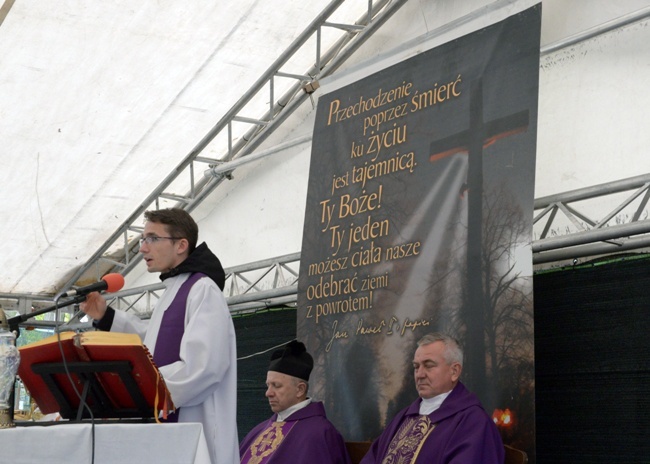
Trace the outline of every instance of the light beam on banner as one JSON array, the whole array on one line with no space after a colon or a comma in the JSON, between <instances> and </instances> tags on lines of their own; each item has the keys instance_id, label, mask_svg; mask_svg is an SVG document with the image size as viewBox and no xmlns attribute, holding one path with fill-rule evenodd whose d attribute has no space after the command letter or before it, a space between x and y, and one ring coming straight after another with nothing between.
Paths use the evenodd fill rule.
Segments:
<instances>
[{"instance_id":1,"label":"light beam on banner","mask_svg":"<svg viewBox=\"0 0 650 464\"><path fill-rule=\"evenodd\" d=\"M421 240L422 246L421 251L409 272L404 288L397 300L391 306L395 308L395 312L387 315L403 321L407 318L413 319L430 316L431 304L427 298L430 281L422 276L430 275L441 250L447 248L451 242L465 244L467 208L466 196L460 195L467 176L468 162L467 156L459 155L453 157L419 204L407 223L402 226L402 231L393 241L393 245L406 241ZM377 398L377 406L383 422L387 417L389 400L398 393L409 373L413 348L412 337L396 334L378 339L377 343L372 345L379 366L376 372L392 372L387 376L378 376L377 380L382 382L381 397ZM417 235L422 221L421 217L435 217L424 238ZM394 262L385 262L377 266L377 274L391 273L396 271ZM342 405L346 410L355 411L354 398L344 396L346 404ZM344 388L347 381L344 375L332 380L339 385L333 388ZM361 417L350 417L352 429L360 426ZM450 224L457 224L452 232L453 236L446 241L439 237L449 237ZM355 359L354 353L341 353L342 359Z\"/></svg>"},{"instance_id":2,"label":"light beam on banner","mask_svg":"<svg viewBox=\"0 0 650 464\"><path fill-rule=\"evenodd\" d=\"M431 311L431 302L427 300L429 279L423 277L431 274L442 247L449 245L439 237L447 237L449 227L455 215L459 221L465 222L467 206L466 202L459 194L466 180L468 165L467 156L457 156L449 164L436 183L423 200L404 228L403 236L408 240L415 240L414 235L422 216L428 214L436 214L435 219L427 235L422 241L422 248L411 269L404 289L395 306L396 310L393 315L402 321L407 319L427 318ZM396 375L384 377L385 384L384 391L388 398L395 397L402 386L403 379L409 375L413 341L410 337L384 337L381 353L377 358L383 366L394 371ZM380 407L381 416L385 418L388 402L382 400ZM466 235L464 227L456 227L454 234ZM440 205L439 209L432 207L437 201ZM414 300L420 304L413 304ZM404 356L408 358L405 363Z\"/></svg>"}]
</instances>

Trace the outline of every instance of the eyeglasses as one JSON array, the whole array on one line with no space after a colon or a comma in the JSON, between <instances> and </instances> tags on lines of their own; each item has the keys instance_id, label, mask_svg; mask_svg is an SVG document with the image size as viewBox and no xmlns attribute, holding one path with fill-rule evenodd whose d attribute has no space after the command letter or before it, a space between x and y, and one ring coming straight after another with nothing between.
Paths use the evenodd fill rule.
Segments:
<instances>
[{"instance_id":1,"label":"eyeglasses","mask_svg":"<svg viewBox=\"0 0 650 464\"><path fill-rule=\"evenodd\" d=\"M178 240L182 238L180 237L171 237L151 236L146 236L148 237L144 237L139 240L140 246L144 245L145 243L149 245L153 243L155 243L163 239L174 240Z\"/></svg>"}]
</instances>

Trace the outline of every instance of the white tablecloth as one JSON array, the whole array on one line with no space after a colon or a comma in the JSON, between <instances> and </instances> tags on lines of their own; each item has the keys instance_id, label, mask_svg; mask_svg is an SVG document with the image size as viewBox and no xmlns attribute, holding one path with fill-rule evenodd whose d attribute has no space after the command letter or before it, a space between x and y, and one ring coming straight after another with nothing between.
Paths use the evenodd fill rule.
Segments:
<instances>
[{"instance_id":1,"label":"white tablecloth","mask_svg":"<svg viewBox=\"0 0 650 464\"><path fill-rule=\"evenodd\" d=\"M168 424L103 423L95 425L94 456L94 464L167 464L210 464L208 448L201 424L196 423ZM17 464L57 463L74 464L92 463L93 441L91 424L80 424L60 423L55 425L41 426L37 425L21 426L10 429L0 429L0 452L9 462Z\"/></svg>"}]
</instances>

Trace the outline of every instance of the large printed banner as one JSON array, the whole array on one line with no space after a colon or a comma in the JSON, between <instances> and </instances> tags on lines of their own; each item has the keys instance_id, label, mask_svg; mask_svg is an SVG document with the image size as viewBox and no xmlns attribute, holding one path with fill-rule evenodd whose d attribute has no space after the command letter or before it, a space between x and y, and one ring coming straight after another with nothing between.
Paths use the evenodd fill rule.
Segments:
<instances>
[{"instance_id":1,"label":"large printed banner","mask_svg":"<svg viewBox=\"0 0 650 464\"><path fill-rule=\"evenodd\" d=\"M411 366L417 339L431 331L444 331L457 337L466 350L462 381L478 395L503 432L504 441L525 449L534 460L534 359L531 238L534 186L541 10L539 5L503 21L423 53L319 98L314 132L299 281L298 335L316 359L310 386L310 395L325 402L327 413L347 440L373 440L395 413L417 398Z\"/></svg>"}]
</instances>

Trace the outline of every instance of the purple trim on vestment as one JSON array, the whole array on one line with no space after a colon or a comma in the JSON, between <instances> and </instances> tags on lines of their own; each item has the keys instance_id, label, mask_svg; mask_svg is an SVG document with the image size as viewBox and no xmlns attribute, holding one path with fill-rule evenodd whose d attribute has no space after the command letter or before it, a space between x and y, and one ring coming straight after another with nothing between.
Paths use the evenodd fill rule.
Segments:
<instances>
[{"instance_id":1,"label":"purple trim on vestment","mask_svg":"<svg viewBox=\"0 0 650 464\"><path fill-rule=\"evenodd\" d=\"M185 320L187 300L190 291L195 282L206 275L199 273L192 273L180 287L173 300L165 312L161 322L155 346L153 358L155 364L159 367L165 366L174 362L180 360L180 347L185 328ZM178 422L179 407L176 412L169 415L166 422Z\"/></svg>"}]
</instances>

